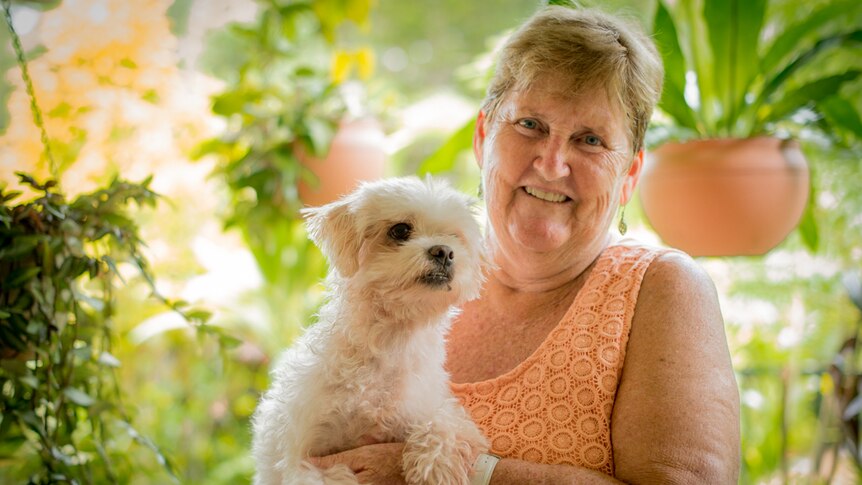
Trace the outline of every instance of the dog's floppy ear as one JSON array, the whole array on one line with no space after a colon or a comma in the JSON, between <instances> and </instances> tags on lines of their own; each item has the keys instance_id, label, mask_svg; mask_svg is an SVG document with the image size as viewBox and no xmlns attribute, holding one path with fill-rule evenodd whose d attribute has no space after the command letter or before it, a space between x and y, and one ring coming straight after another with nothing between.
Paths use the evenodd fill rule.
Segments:
<instances>
[{"instance_id":1,"label":"dog's floppy ear","mask_svg":"<svg viewBox=\"0 0 862 485\"><path fill-rule=\"evenodd\" d=\"M343 198L320 207L302 209L301 213L306 220L306 225L310 238L321 250L332 266L343 276L349 277L358 270L358 254L361 243L361 236L356 225L355 215L351 210L350 198Z\"/></svg>"}]
</instances>

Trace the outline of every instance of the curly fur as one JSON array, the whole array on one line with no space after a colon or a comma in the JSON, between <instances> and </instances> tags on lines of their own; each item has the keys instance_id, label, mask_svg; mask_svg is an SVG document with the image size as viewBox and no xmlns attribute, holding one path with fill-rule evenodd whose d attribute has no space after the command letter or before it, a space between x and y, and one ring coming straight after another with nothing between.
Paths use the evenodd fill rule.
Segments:
<instances>
[{"instance_id":1,"label":"curly fur","mask_svg":"<svg viewBox=\"0 0 862 485\"><path fill-rule=\"evenodd\" d=\"M487 449L487 442L449 390L444 364L445 352L444 340L455 306L478 296L486 262L481 246L481 234L471 211L473 200L440 182L412 177L385 180L362 185L357 191L329 205L305 211L310 236L332 263L327 279L328 299L320 311L319 320L282 355L273 372L273 385L264 395L253 418L253 453L256 463L255 484L356 484L356 478L345 465L319 470L304 458L327 455L373 442L405 442L402 466L407 483L468 485L470 468L477 454ZM445 268L429 254L430 248L444 246L455 256ZM394 240L388 230L397 223L408 223L413 228L407 241ZM446 273L448 280L439 277L430 284L427 275Z\"/></svg>"}]
</instances>

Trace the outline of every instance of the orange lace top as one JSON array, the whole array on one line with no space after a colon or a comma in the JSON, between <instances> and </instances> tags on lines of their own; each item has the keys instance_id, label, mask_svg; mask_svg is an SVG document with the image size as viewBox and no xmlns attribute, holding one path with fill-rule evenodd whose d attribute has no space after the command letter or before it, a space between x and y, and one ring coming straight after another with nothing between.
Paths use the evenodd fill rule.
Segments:
<instances>
[{"instance_id":1,"label":"orange lace top","mask_svg":"<svg viewBox=\"0 0 862 485\"><path fill-rule=\"evenodd\" d=\"M547 464L565 464L582 466L613 476L614 468L610 429L610 420L622 368L633 314L641 282L648 266L661 250L639 246L618 245L609 247L602 253L587 280L564 317L533 354L512 370L494 379L473 383L452 383L451 388L490 442L491 452L500 456Z\"/></svg>"}]
</instances>

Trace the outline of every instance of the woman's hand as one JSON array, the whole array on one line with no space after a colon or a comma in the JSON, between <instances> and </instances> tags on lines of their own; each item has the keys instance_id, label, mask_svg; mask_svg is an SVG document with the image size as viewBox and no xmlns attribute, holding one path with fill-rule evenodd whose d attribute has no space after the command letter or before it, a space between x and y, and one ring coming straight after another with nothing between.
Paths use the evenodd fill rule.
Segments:
<instances>
[{"instance_id":1,"label":"woman's hand","mask_svg":"<svg viewBox=\"0 0 862 485\"><path fill-rule=\"evenodd\" d=\"M405 483L402 472L402 461L403 443L380 443L368 445L326 456L309 458L310 462L320 468L325 469L338 464L344 464L354 472L359 482L365 484L390 485L404 485Z\"/></svg>"}]
</instances>

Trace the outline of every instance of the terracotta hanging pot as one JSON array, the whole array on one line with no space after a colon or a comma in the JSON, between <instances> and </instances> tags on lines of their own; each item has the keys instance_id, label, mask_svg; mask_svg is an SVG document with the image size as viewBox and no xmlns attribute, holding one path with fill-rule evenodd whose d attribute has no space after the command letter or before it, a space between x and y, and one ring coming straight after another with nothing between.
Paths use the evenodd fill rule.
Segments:
<instances>
[{"instance_id":1,"label":"terracotta hanging pot","mask_svg":"<svg viewBox=\"0 0 862 485\"><path fill-rule=\"evenodd\" d=\"M667 143L648 155L639 185L640 198L647 218L654 229L667 244L695 256L762 255L780 243L797 225L805 208L809 191L809 173L806 161L797 142L769 137L758 137L746 139L710 139L679 143Z\"/></svg>"},{"instance_id":2,"label":"terracotta hanging pot","mask_svg":"<svg viewBox=\"0 0 862 485\"><path fill-rule=\"evenodd\" d=\"M325 158L312 157L302 150L297 150L297 156L302 164L311 172L316 180L308 181L302 179L298 185L298 193L301 201L308 206L319 206L333 201L350 192L362 181L374 180L383 176L387 158L384 148L384 134L378 122L370 117L343 122L336 133Z\"/></svg>"}]
</instances>

